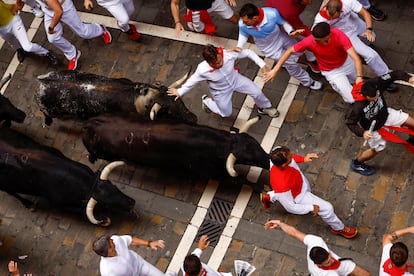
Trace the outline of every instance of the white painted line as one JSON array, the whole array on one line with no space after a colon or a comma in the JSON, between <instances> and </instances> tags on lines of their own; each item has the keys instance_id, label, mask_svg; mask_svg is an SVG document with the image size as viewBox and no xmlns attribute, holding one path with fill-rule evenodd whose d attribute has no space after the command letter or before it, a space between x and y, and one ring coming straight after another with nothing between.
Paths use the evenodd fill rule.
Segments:
<instances>
[{"instance_id":1,"label":"white painted line","mask_svg":"<svg viewBox=\"0 0 414 276\"><path fill-rule=\"evenodd\" d=\"M214 269L218 269L232 240L232 237L238 225L247 206L249 200L252 194L252 190L249 186L244 185L239 194L229 219L217 244L209 260L208 265ZM278 106L278 110L282 109L281 115L277 118L272 119L272 124L274 120L279 127L276 128L271 125L265 134L261 145L266 152L270 151L273 144L277 137L281 125L293 100L295 94L299 86L291 84L297 81L291 77L288 85ZM255 167L250 167L247 178L250 181L255 182L259 179L262 169ZM288 96L284 95L288 94Z\"/></svg>"}]
</instances>

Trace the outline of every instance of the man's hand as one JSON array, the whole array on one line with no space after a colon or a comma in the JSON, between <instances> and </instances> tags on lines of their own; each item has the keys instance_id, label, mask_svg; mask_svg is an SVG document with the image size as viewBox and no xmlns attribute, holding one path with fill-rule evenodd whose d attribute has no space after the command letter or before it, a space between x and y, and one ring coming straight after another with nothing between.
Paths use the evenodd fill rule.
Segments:
<instances>
[{"instance_id":1,"label":"man's hand","mask_svg":"<svg viewBox=\"0 0 414 276\"><path fill-rule=\"evenodd\" d=\"M93 8L93 2L90 0L84 0L84 6L86 10L92 10Z\"/></svg>"},{"instance_id":2,"label":"man's hand","mask_svg":"<svg viewBox=\"0 0 414 276\"><path fill-rule=\"evenodd\" d=\"M14 276L14 275L18 276L19 275L19 271L18 267L17 262L15 262L11 260L8 264L8 269L10 274Z\"/></svg>"},{"instance_id":3,"label":"man's hand","mask_svg":"<svg viewBox=\"0 0 414 276\"><path fill-rule=\"evenodd\" d=\"M264 73L263 80L266 82L272 81L276 76L277 75L277 71L271 70L271 71Z\"/></svg>"},{"instance_id":4,"label":"man's hand","mask_svg":"<svg viewBox=\"0 0 414 276\"><path fill-rule=\"evenodd\" d=\"M367 30L361 35L364 36L365 36L369 42L374 42L375 40L375 33L374 35L373 31L369 30Z\"/></svg>"},{"instance_id":5,"label":"man's hand","mask_svg":"<svg viewBox=\"0 0 414 276\"><path fill-rule=\"evenodd\" d=\"M273 229L279 227L280 227L281 221L279 220L269 220L271 221L267 221L264 226L265 230Z\"/></svg>"},{"instance_id":6,"label":"man's hand","mask_svg":"<svg viewBox=\"0 0 414 276\"><path fill-rule=\"evenodd\" d=\"M168 88L167 94L170 96L175 96L175 101L177 101L180 97L180 96L177 89L175 88Z\"/></svg>"},{"instance_id":7,"label":"man's hand","mask_svg":"<svg viewBox=\"0 0 414 276\"><path fill-rule=\"evenodd\" d=\"M368 140L374 137L374 135L368 130L366 130L365 132L364 130L363 137L365 140Z\"/></svg>"},{"instance_id":8,"label":"man's hand","mask_svg":"<svg viewBox=\"0 0 414 276\"><path fill-rule=\"evenodd\" d=\"M414 76L411 76L408 81L411 85L414 85Z\"/></svg>"},{"instance_id":9,"label":"man's hand","mask_svg":"<svg viewBox=\"0 0 414 276\"><path fill-rule=\"evenodd\" d=\"M226 0L226 1L230 6L235 7L237 6L235 5L237 5L235 0Z\"/></svg>"},{"instance_id":10,"label":"man's hand","mask_svg":"<svg viewBox=\"0 0 414 276\"><path fill-rule=\"evenodd\" d=\"M155 241L151 241L149 244L151 249L155 250L159 249L157 248L164 249L165 247L165 241L163 240L157 240Z\"/></svg>"},{"instance_id":11,"label":"man's hand","mask_svg":"<svg viewBox=\"0 0 414 276\"><path fill-rule=\"evenodd\" d=\"M289 36L292 37L296 37L302 34L303 32L304 34L305 29L299 29L295 30L289 33Z\"/></svg>"},{"instance_id":12,"label":"man's hand","mask_svg":"<svg viewBox=\"0 0 414 276\"><path fill-rule=\"evenodd\" d=\"M318 159L320 157L315 153L309 153L307 154L306 154L304 158L304 162L308 162L313 161L313 157L314 158Z\"/></svg>"},{"instance_id":13,"label":"man's hand","mask_svg":"<svg viewBox=\"0 0 414 276\"><path fill-rule=\"evenodd\" d=\"M313 205L314 209L313 208L312 215L314 216L318 216L318 213L320 209L319 205Z\"/></svg>"},{"instance_id":14,"label":"man's hand","mask_svg":"<svg viewBox=\"0 0 414 276\"><path fill-rule=\"evenodd\" d=\"M203 235L200 239L198 244L198 248L202 250L204 250L209 246L210 242L207 235Z\"/></svg>"}]
</instances>

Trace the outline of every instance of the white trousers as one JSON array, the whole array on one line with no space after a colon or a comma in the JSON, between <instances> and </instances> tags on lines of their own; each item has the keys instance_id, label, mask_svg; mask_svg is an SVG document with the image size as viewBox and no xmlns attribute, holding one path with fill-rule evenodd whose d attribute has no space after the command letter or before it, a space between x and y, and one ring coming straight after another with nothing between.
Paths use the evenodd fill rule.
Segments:
<instances>
[{"instance_id":1,"label":"white trousers","mask_svg":"<svg viewBox=\"0 0 414 276\"><path fill-rule=\"evenodd\" d=\"M295 40L279 29L274 29L276 30L265 38L254 38L257 48L267 57L278 61L285 51L293 45L295 44L296 40ZM312 84L313 80L310 76L296 61L303 53L293 53L288 59L283 66L287 71L289 75L295 78L300 81L303 86L308 87ZM314 56L311 60L315 60ZM277 25L276 28L280 28Z\"/></svg>"},{"instance_id":2,"label":"white trousers","mask_svg":"<svg viewBox=\"0 0 414 276\"><path fill-rule=\"evenodd\" d=\"M42 56L47 54L48 50L39 45L40 44L32 43L29 39L25 27L19 15L15 15L11 22L5 26L0 27L0 36L11 45L11 46L15 51L19 48L23 48L23 50L27 52L31 52Z\"/></svg>"},{"instance_id":3,"label":"white trousers","mask_svg":"<svg viewBox=\"0 0 414 276\"><path fill-rule=\"evenodd\" d=\"M65 23L76 35L84 39L90 39L95 38L102 35L103 31L102 27L98 24L94 23L86 23L82 22L72 1L73 0L65 0L62 6L63 10L63 14L61 19L59 23L54 28L57 33L51 34L48 33L48 28L52 20L54 12L46 6L46 4L41 2L37 2L41 7L45 15L44 18L44 25L45 29L49 42L56 46L57 48L61 50L67 59L70 60L75 57L77 52L76 47L63 37L63 27L61 23Z\"/></svg>"},{"instance_id":4,"label":"white trousers","mask_svg":"<svg viewBox=\"0 0 414 276\"><path fill-rule=\"evenodd\" d=\"M270 100L265 96L261 90L253 81L246 77L240 74L239 73L234 85L225 90L215 91L209 89L213 99L207 98L203 101L206 106L213 112L223 117L227 117L231 116L232 112L232 98L234 91L246 94L252 97L256 105L260 108L268 108L272 106Z\"/></svg>"},{"instance_id":5,"label":"white trousers","mask_svg":"<svg viewBox=\"0 0 414 276\"><path fill-rule=\"evenodd\" d=\"M334 69L330 71L321 71L322 75L326 78L335 91L338 92L346 103L353 103L354 101L351 93L352 89L352 85L356 79L356 71L354 63L351 57L349 55L346 60L342 66L338 68Z\"/></svg>"},{"instance_id":6,"label":"white trousers","mask_svg":"<svg viewBox=\"0 0 414 276\"><path fill-rule=\"evenodd\" d=\"M340 230L344 229L344 224L337 216L334 212L334 209L331 203L318 197L310 192L305 191L303 195L301 194L302 197L301 200L296 202L297 204L318 205L320 208L318 214L324 222L326 222L332 229L336 230ZM277 199L273 190L268 192L271 202L275 202Z\"/></svg>"},{"instance_id":7,"label":"white trousers","mask_svg":"<svg viewBox=\"0 0 414 276\"><path fill-rule=\"evenodd\" d=\"M142 264L141 270L139 275L142 276L158 276L173 275L175 274L169 273L166 274L162 272L156 267L150 263L143 259L142 258L143 263Z\"/></svg>"},{"instance_id":8,"label":"white trousers","mask_svg":"<svg viewBox=\"0 0 414 276\"><path fill-rule=\"evenodd\" d=\"M129 24L130 16L134 13L135 9L135 8L134 4L132 0L120 0L119 3L106 5L105 3L97 3L99 4L103 7L107 9L114 17L117 21L117 23L122 32L126 32L130 30Z\"/></svg>"},{"instance_id":9,"label":"white trousers","mask_svg":"<svg viewBox=\"0 0 414 276\"><path fill-rule=\"evenodd\" d=\"M390 71L388 67L378 53L373 49L367 45L356 35L351 35L353 36L349 36L350 39L354 48L358 54L362 57L370 68L377 76L381 76L389 72Z\"/></svg>"}]
</instances>

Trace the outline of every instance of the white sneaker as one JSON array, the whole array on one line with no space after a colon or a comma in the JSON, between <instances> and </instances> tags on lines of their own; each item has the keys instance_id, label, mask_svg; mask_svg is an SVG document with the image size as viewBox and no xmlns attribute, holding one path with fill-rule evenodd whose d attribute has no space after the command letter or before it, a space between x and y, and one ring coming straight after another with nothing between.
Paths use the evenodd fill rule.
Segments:
<instances>
[{"instance_id":1,"label":"white sneaker","mask_svg":"<svg viewBox=\"0 0 414 276\"><path fill-rule=\"evenodd\" d=\"M310 86L308 87L312 90L321 90L323 85L322 84L321 82L314 80Z\"/></svg>"},{"instance_id":2,"label":"white sneaker","mask_svg":"<svg viewBox=\"0 0 414 276\"><path fill-rule=\"evenodd\" d=\"M259 114L264 114L269 116L270 117L274 118L279 117L280 114L279 113L277 109L273 107L269 107L271 108L259 108L258 111Z\"/></svg>"},{"instance_id":3,"label":"white sneaker","mask_svg":"<svg viewBox=\"0 0 414 276\"><path fill-rule=\"evenodd\" d=\"M208 98L207 94L205 94L201 96L202 101L201 106L203 110L207 113L211 113L212 112L204 102L205 99Z\"/></svg>"},{"instance_id":4,"label":"white sneaker","mask_svg":"<svg viewBox=\"0 0 414 276\"><path fill-rule=\"evenodd\" d=\"M44 14L39 8L35 7L33 8L32 8L29 10L33 13L35 17L41 18L45 15Z\"/></svg>"}]
</instances>

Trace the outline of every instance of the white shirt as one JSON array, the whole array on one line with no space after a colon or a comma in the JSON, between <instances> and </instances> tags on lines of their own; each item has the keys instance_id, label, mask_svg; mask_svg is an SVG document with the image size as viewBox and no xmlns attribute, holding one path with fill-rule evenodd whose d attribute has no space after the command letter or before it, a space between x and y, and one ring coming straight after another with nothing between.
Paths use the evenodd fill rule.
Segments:
<instances>
[{"instance_id":1,"label":"white shirt","mask_svg":"<svg viewBox=\"0 0 414 276\"><path fill-rule=\"evenodd\" d=\"M359 17L358 13L360 12L363 7L357 0L342 0L342 9L339 18L331 19L324 18L319 12L315 17L313 26L321 22L326 22L335 28L339 29L349 36L362 34L365 30L366 25L363 20Z\"/></svg>"},{"instance_id":2,"label":"white shirt","mask_svg":"<svg viewBox=\"0 0 414 276\"><path fill-rule=\"evenodd\" d=\"M143 258L133 251L128 248L132 241L132 237L129 235L125 235L121 236L113 235L111 238L115 245L115 249L118 255L113 257L101 257L100 266L100 272L102 276L139 276L140 274L143 263Z\"/></svg>"},{"instance_id":3,"label":"white shirt","mask_svg":"<svg viewBox=\"0 0 414 276\"><path fill-rule=\"evenodd\" d=\"M350 274L355 269L356 265L353 261L347 260L341 261L338 269L334 270L325 270L321 269L310 259L309 254L310 251L313 247L318 246L323 248L329 252L331 256L337 260L341 258L328 248L326 244L321 237L309 234L304 237L304 243L307 247L307 254L308 270L312 276L335 276L333 275L342 276L346 276Z\"/></svg>"},{"instance_id":4,"label":"white shirt","mask_svg":"<svg viewBox=\"0 0 414 276\"><path fill-rule=\"evenodd\" d=\"M206 61L201 62L197 67L195 72L178 90L179 95L182 96L193 88L198 83L202 81L207 81L211 94L223 92L224 93L233 92L239 76L239 72L234 69L235 60L247 57L254 61L261 69L266 63L255 53L252 50L244 49L240 52L230 52L226 50L223 50L223 65L221 68L217 69L212 68Z\"/></svg>"}]
</instances>

